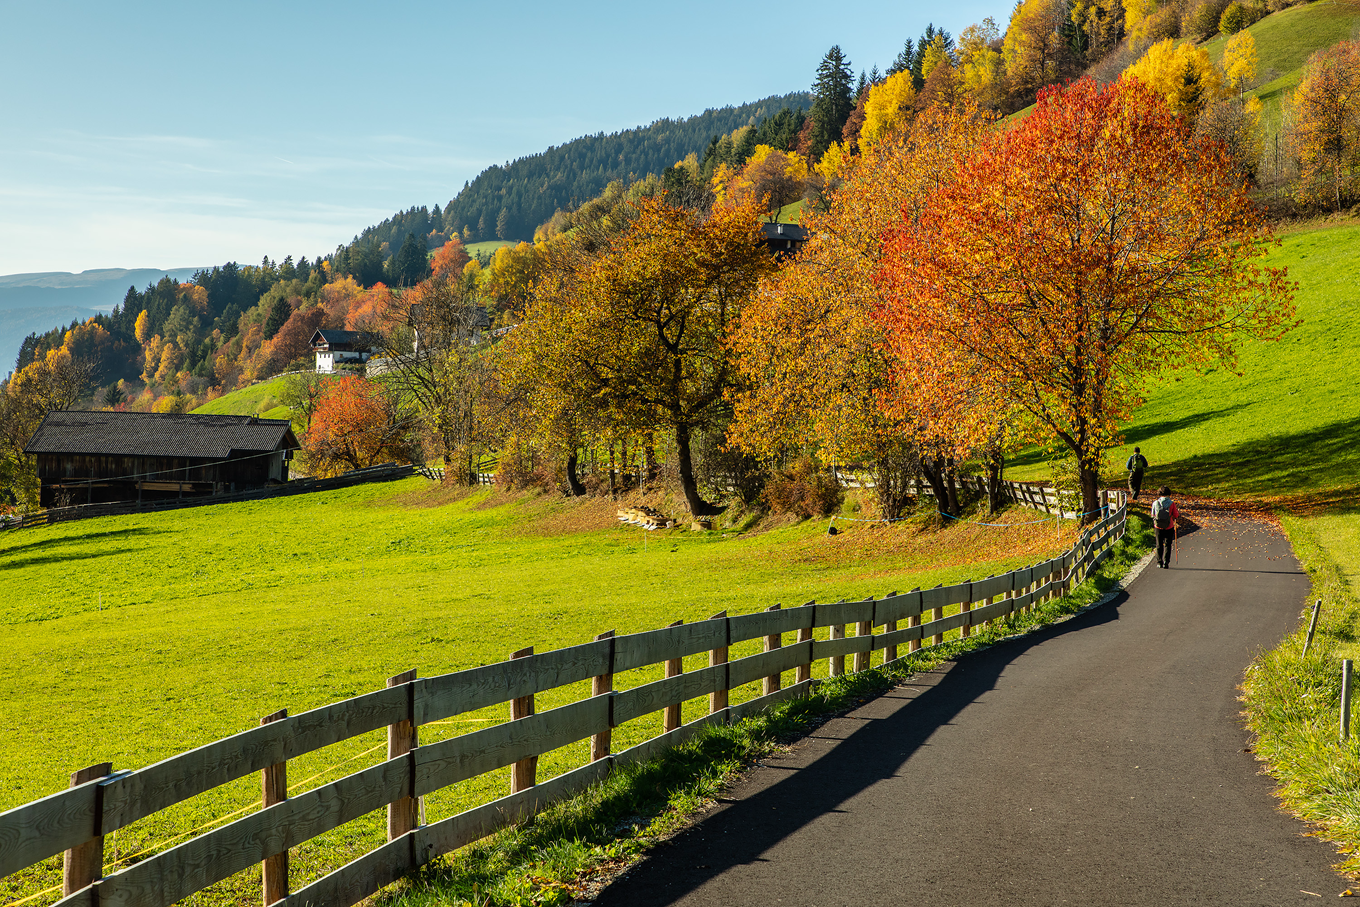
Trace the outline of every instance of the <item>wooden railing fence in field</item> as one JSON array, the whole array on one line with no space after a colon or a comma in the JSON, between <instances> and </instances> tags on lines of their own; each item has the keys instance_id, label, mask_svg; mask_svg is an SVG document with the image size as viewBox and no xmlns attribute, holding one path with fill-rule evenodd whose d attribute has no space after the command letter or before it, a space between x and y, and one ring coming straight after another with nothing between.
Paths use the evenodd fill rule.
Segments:
<instances>
[{"instance_id":1,"label":"wooden railing fence in field","mask_svg":"<svg viewBox=\"0 0 1360 907\"><path fill-rule=\"evenodd\" d=\"M161 511L226 503L257 500L343 488L375 481L389 481L417 474L417 466L387 463L350 471L334 477L322 478L303 477L284 483L244 491L144 502L116 502L54 507L22 517L0 518L0 529L15 529L102 516Z\"/></svg>"},{"instance_id":2,"label":"wooden railing fence in field","mask_svg":"<svg viewBox=\"0 0 1360 907\"><path fill-rule=\"evenodd\" d=\"M889 663L956 630L966 637L974 628L1063 594L1094 569L1126 531L1126 501L1114 491L1107 516L1083 530L1074 548L1057 558L998 576L874 599L771 609L620 636L607 632L588 643L541 653L523 649L504 662L423 679L411 672L389 679L387 688L295 715L275 713L257 727L134 771L114 771L107 762L75 773L68 789L0 814L0 876L65 852L62 904L96 907L163 907L260 863L266 904L348 907L427 862L524 818L601 780L614 766L644 760L714 723L729 723L811 690L813 662L829 661L828 675L868 669L875 650ZM262 774L263 809L104 876L103 836L191 797L257 772ZM384 806L388 812L388 842L299 890L290 893L287 850ZM389 730L386 761L296 796L286 796L287 762L304 754L385 727ZM512 766L509 795L442 820L420 825L419 797L505 766ZM511 721L425 745L417 744L420 726L499 704L508 704ZM538 756L589 738L590 762L540 783L535 775ZM663 733L619 753L611 753L611 732L625 722L662 711ZM592 679L589 697L536 713L534 694ZM665 663L665 679L615 691L615 673ZM708 713L681 725L681 704L707 695ZM729 690L762 680L761 695L740 704L728 703ZM763 639L763 652L728 660L732 645ZM708 652L708 667L682 673L682 658ZM792 671L794 683L783 687L780 674Z\"/></svg>"}]
</instances>

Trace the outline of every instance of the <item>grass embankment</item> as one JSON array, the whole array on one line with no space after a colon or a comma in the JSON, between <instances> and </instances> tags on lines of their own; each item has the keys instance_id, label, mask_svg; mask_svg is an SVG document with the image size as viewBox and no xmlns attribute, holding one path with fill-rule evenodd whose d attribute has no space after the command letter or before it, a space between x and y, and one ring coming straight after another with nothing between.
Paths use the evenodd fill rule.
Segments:
<instances>
[{"instance_id":1,"label":"grass embankment","mask_svg":"<svg viewBox=\"0 0 1360 907\"><path fill-rule=\"evenodd\" d=\"M542 651L588 640L607 628L624 634L719 612L748 613L772 604L860 597L978 577L1040 560L1071 544L1071 526L1058 539L1053 522L1006 530L960 524L938 531L919 522L889 527L854 523L838 536L825 535L825 520L753 535L644 531L616 524L613 503L498 498L485 491L457 500L422 478L290 498L76 522L0 534L0 652L0 697L4 702L6 745L0 749L0 810L64 788L69 771L106 760L121 768L136 768L249 727L281 706L297 712L381 687L385 678L414 667L427 676L496 661L529 644ZM111 835L105 846L110 866L259 802L258 780L248 777ZM349 824L292 851L295 887L382 841L382 813ZM385 757L381 731L296 760L288 768L293 794L333 780ZM507 792L508 769L428 797L427 818L431 821ZM0 883L0 897L31 894L59 880L59 859ZM421 728L427 743L507 719L503 707ZM202 903L256 902L259 876L246 873L197 898ZM543 779L587 760L585 742L544 756L539 767ZM617 749L659 732L659 715L617 729ZM541 710L586 694L588 684L539 696ZM657 669L619 676L620 689L660 677ZM685 721L699 716L703 700L686 706ZM1032 514L1015 510L1007 518L1020 523ZM753 694L754 685L733 695L736 702Z\"/></svg>"},{"instance_id":2,"label":"grass embankment","mask_svg":"<svg viewBox=\"0 0 1360 907\"><path fill-rule=\"evenodd\" d=\"M196 414L255 415L271 419L290 419L292 414L291 409L280 402L286 377L280 377L259 382L251 386L233 391L192 410Z\"/></svg>"},{"instance_id":3,"label":"grass embankment","mask_svg":"<svg viewBox=\"0 0 1360 907\"><path fill-rule=\"evenodd\" d=\"M1243 502L1247 507L1274 509L1324 603L1321 630L1307 661L1301 660L1302 632L1260 658L1249 674L1247 701L1250 727L1258 736L1257 752L1280 782L1283 801L1307 820L1320 823L1349 855L1360 849L1360 761L1354 747L1335 743L1339 705L1339 658L1360 658L1358 589L1360 585L1360 385L1354 357L1360 342L1360 290L1354 278L1354 262L1360 258L1360 225L1303 228L1285 236L1269 263L1286 266L1299 285L1297 300L1300 325L1276 343L1248 343L1241 352L1238 375L1220 369L1204 375L1183 374L1157 384L1125 431L1126 445L1111 458L1118 468L1137 443L1151 462L1147 485L1168 484L1177 491ZM1017 476L1040 476L1047 470L1033 461L1014 471ZM1360 873L1360 859L1346 862L1347 871Z\"/></svg>"}]
</instances>

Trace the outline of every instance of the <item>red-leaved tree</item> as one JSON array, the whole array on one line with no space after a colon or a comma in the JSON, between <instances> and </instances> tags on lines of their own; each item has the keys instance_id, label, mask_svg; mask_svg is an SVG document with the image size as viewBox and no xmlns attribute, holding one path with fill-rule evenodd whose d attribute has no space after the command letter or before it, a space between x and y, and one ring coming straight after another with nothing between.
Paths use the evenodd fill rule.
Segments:
<instances>
[{"instance_id":1,"label":"red-leaved tree","mask_svg":"<svg viewBox=\"0 0 1360 907\"><path fill-rule=\"evenodd\" d=\"M417 445L414 438L416 424L413 416L405 411L397 394L376 381L352 376L347 376L329 382L316 403L310 426L302 443L306 468L314 475L324 477L389 461L410 462L416 457Z\"/></svg>"},{"instance_id":2,"label":"red-leaved tree","mask_svg":"<svg viewBox=\"0 0 1360 907\"><path fill-rule=\"evenodd\" d=\"M1078 464L1085 512L1098 510L1100 454L1117 439L1119 423L1140 403L1145 382L1167 369L1232 360L1240 337L1276 338L1290 325L1293 287L1283 270L1261 267L1269 233L1221 145L1194 137L1160 98L1134 81L1102 87L1086 78L1063 90L1045 90L1034 113L1015 128L995 135L890 236L879 276L886 302L878 315L915 392L945 395L964 381L990 387L999 400L1026 411L1036 426L1068 447Z\"/></svg>"}]
</instances>

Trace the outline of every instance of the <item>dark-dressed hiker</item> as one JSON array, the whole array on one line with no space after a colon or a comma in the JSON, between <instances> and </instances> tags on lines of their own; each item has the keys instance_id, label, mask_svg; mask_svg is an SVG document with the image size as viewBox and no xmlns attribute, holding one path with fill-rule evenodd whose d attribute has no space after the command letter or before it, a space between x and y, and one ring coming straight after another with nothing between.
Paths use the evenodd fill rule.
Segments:
<instances>
[{"instance_id":1,"label":"dark-dressed hiker","mask_svg":"<svg viewBox=\"0 0 1360 907\"><path fill-rule=\"evenodd\" d=\"M1151 515L1156 531L1156 554L1159 567L1164 568L1170 567L1177 532L1178 508L1175 502L1171 499L1170 490L1167 486L1162 486L1159 491L1159 498L1151 505Z\"/></svg>"},{"instance_id":2,"label":"dark-dressed hiker","mask_svg":"<svg viewBox=\"0 0 1360 907\"><path fill-rule=\"evenodd\" d=\"M1142 455L1139 447L1135 447L1134 452L1128 459L1126 463L1126 469L1129 473L1129 486L1132 499L1136 501L1140 494L1143 481L1144 473L1148 465L1147 459Z\"/></svg>"}]
</instances>

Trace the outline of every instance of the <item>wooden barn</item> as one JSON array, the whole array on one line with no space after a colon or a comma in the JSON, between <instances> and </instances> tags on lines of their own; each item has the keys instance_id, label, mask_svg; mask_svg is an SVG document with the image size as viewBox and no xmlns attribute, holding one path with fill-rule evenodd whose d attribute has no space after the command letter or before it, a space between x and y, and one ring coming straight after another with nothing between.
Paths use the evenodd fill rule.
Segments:
<instances>
[{"instance_id":1,"label":"wooden barn","mask_svg":"<svg viewBox=\"0 0 1360 907\"><path fill-rule=\"evenodd\" d=\"M36 456L42 507L126 501L145 501L237 491L288 481L288 462L299 445L288 421L246 416L63 411L49 413L26 447L26 452Z\"/></svg>"}]
</instances>

